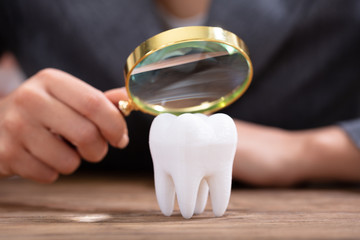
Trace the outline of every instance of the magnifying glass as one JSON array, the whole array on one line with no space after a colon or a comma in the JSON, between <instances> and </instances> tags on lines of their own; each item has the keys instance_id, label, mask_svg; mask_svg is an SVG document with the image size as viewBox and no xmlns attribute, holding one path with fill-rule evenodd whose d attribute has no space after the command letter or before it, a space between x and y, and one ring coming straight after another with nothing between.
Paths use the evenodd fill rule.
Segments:
<instances>
[{"instance_id":1,"label":"magnifying glass","mask_svg":"<svg viewBox=\"0 0 360 240\"><path fill-rule=\"evenodd\" d=\"M119 107L125 116L129 115L131 111L137 110L154 115L162 113L171 113L177 115L184 113L199 113L209 114L225 107L237 100L247 89L252 79L253 73L252 64L245 43L233 33L218 27L193 26L173 29L158 34L139 45L129 56L124 69L126 89L129 97L129 101L119 101Z\"/></svg>"}]
</instances>

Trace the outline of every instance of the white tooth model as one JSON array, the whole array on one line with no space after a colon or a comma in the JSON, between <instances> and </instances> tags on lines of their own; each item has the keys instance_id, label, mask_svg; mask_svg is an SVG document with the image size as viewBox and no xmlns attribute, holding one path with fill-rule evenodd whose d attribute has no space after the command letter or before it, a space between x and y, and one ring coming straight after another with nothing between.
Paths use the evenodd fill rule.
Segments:
<instances>
[{"instance_id":1,"label":"white tooth model","mask_svg":"<svg viewBox=\"0 0 360 240\"><path fill-rule=\"evenodd\" d=\"M209 189L212 204L212 208L215 216L222 216L226 210L229 200L231 192L232 170L237 141L237 133L235 123L228 115L219 113L209 116L202 114L190 114L188 113L177 116L165 113L157 116L154 120L151 126L149 140L150 147L154 168L156 196L161 210L164 215L169 216L173 213L175 194L176 191L178 203L182 216L187 219L192 217L194 213L199 214L204 211L206 205Z\"/></svg>"}]
</instances>

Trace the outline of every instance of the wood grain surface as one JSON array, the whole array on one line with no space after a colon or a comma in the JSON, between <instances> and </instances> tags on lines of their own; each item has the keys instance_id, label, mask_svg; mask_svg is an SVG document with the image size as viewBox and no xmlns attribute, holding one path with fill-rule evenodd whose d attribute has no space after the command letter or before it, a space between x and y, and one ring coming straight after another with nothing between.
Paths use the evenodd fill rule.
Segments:
<instances>
[{"instance_id":1,"label":"wood grain surface","mask_svg":"<svg viewBox=\"0 0 360 240\"><path fill-rule=\"evenodd\" d=\"M51 185L41 185L19 179L0 180L0 239L159 239L360 239L360 189L234 189L231 198L228 210L225 216L218 218L214 217L209 203L204 213L187 220L182 218L177 207L173 216L167 218L161 214L156 201L152 177L130 177L98 176L79 176L63 178Z\"/></svg>"}]
</instances>

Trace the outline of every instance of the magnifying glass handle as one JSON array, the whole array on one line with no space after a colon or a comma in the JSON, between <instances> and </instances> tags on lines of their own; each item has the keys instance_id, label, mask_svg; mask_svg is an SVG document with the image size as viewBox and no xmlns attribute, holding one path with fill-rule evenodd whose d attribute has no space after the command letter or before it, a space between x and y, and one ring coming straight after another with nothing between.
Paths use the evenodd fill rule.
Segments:
<instances>
[{"instance_id":1,"label":"magnifying glass handle","mask_svg":"<svg viewBox=\"0 0 360 240\"><path fill-rule=\"evenodd\" d=\"M118 107L124 116L129 116L132 111L134 110L134 106L133 105L130 101L120 100L118 103Z\"/></svg>"}]
</instances>

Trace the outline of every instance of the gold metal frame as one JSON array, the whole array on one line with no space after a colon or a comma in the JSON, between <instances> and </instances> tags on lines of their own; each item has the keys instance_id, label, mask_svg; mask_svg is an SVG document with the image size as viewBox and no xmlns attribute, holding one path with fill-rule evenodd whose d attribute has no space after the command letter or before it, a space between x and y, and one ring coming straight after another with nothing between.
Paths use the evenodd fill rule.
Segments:
<instances>
[{"instance_id":1,"label":"gold metal frame","mask_svg":"<svg viewBox=\"0 0 360 240\"><path fill-rule=\"evenodd\" d=\"M207 114L214 112L229 105L238 99L248 88L252 79L253 73L253 69L251 61L249 57L248 49L243 41L233 33L230 32L219 27L195 26L183 27L169 30L155 35L139 45L128 57L124 68L125 84L128 95L130 99L127 101L119 101L119 107L123 114L127 116L134 110L139 110L154 115L164 112L170 112L176 114L187 112L200 112ZM203 106L198 106L181 109L175 109L168 111L156 110L149 107L141 107L132 100L129 85L130 77L135 67L143 60L150 55L159 50L172 45L187 42L192 42L194 41L203 41L216 42L226 44L236 49L243 55L247 62L249 69L248 76L245 83L239 88L234 90L232 93L223 97L224 99L228 99L228 101L218 100L207 104L208 106L204 112Z\"/></svg>"}]
</instances>

